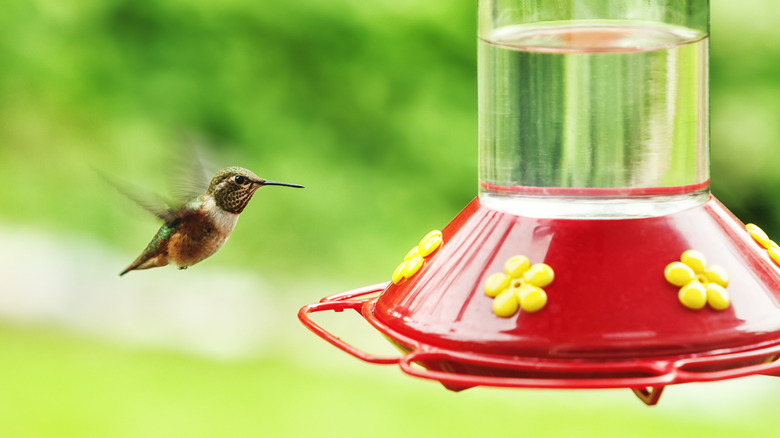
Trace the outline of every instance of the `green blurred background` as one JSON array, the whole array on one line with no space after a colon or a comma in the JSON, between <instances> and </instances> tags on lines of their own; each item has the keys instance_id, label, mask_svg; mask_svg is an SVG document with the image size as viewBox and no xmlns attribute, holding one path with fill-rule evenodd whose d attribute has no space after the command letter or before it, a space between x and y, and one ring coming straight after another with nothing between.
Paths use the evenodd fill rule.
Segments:
<instances>
[{"instance_id":1,"label":"green blurred background","mask_svg":"<svg viewBox=\"0 0 780 438\"><path fill-rule=\"evenodd\" d=\"M175 0L79 0L5 0L0 7L0 243L0 436L152 437L157 436L469 436L492 433L592 436L717 436L773 434L780 423L774 414L780 382L767 377L668 388L658 407L646 408L628 391L563 391L475 389L455 394L437 384L404 376L397 368L364 365L314 337L294 318L298 307L346 289L388 279L400 256L430 229L443 227L476 193L476 5L474 1L294 0L282 2ZM713 193L744 221L760 224L770 235L780 235L780 202L772 194L780 185L780 45L780 4L772 0L712 1L711 77ZM265 188L246 210L230 242L216 256L184 273L168 268L116 277L152 237L159 224L98 177L93 166L163 193L172 175L171 157L187 132L203 140L216 165L242 165L267 178L306 185L306 190ZM389 351L382 340L357 321L329 321L371 351Z\"/></svg>"}]
</instances>

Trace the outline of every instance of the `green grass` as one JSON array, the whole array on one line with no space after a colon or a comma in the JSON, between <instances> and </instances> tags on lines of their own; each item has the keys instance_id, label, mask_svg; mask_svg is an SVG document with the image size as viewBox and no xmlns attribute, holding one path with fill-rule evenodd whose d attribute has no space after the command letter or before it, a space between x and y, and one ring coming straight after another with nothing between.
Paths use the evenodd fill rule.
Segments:
<instances>
[{"instance_id":1,"label":"green grass","mask_svg":"<svg viewBox=\"0 0 780 438\"><path fill-rule=\"evenodd\" d=\"M0 393L0 435L11 437L212 437L217 436L332 437L529 436L634 437L667 436L671 437L772 436L780 422L774 414L776 397L765 399L760 392L753 400L743 400L724 390L721 400L702 393L701 398L685 397L681 387L668 388L658 407L644 407L628 390L578 391L472 389L455 394L435 383L404 376L397 368L363 364L322 343L298 355L280 354L239 362L219 362L173 353L120 347L43 330L24 330L7 326L0 329L0 373L3 383ZM684 404L695 400L696 406Z\"/></svg>"}]
</instances>

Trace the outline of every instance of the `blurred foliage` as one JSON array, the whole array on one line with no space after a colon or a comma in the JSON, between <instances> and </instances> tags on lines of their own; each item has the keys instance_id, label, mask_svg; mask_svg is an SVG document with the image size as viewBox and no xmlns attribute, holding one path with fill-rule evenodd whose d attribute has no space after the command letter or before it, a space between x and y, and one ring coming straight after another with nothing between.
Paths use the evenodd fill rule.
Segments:
<instances>
[{"instance_id":1,"label":"blurred foliage","mask_svg":"<svg viewBox=\"0 0 780 438\"><path fill-rule=\"evenodd\" d=\"M428 229L443 225L475 195L476 120L474 6L465 3L418 8L414 2L378 3L301 1L263 5L248 1L209 2L166 0L142 2L115 0L63 4L51 1L5 2L0 6L0 117L0 166L8 181L26 181L0 190L4 220L97 233L134 257L157 229L151 217L144 222L89 169L97 167L159 190L172 167L169 156L186 131L208 139L220 165L242 165L267 178L304 184L306 191L265 188L249 208L219 261L257 269L262 273L280 271L378 280Z\"/></svg>"},{"instance_id":2,"label":"blurred foliage","mask_svg":"<svg viewBox=\"0 0 780 438\"><path fill-rule=\"evenodd\" d=\"M206 139L219 165L242 165L269 179L305 184L305 191L265 188L246 212L229 245L211 263L232 264L268 275L295 273L363 281L384 279L399 257L428 230L444 226L476 193L476 66L474 2L361 1L357 0L276 2L179 0L58 2L51 0L11 0L0 3L0 171L9 183L0 188L1 220L77 232L95 233L133 259L158 227L153 218L142 214L98 178L91 168L97 167L162 192L171 176L171 153L187 131ZM772 195L780 183L774 164L780 159L778 119L780 115L780 34L771 22L780 6L767 0L744 4L712 2L712 185L714 193L743 220L759 223L771 234L780 234L780 205Z\"/></svg>"},{"instance_id":3,"label":"blurred foliage","mask_svg":"<svg viewBox=\"0 0 780 438\"><path fill-rule=\"evenodd\" d=\"M780 191L780 174L775 170L780 162L780 59L780 32L774 19L780 12L780 3L766 0L741 3L713 0L712 5L711 36L711 99L712 191L734 214L745 222L754 222L764 227L770 235L780 235L780 198L774 195Z\"/></svg>"}]
</instances>

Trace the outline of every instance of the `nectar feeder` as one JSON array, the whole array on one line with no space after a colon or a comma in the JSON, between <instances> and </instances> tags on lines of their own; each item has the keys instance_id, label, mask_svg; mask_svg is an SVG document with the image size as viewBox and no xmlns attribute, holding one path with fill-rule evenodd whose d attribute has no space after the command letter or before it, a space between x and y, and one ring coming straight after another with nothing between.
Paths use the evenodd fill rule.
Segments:
<instances>
[{"instance_id":1,"label":"nectar feeder","mask_svg":"<svg viewBox=\"0 0 780 438\"><path fill-rule=\"evenodd\" d=\"M341 350L370 363L397 364L409 375L436 380L455 392L475 386L558 388L630 388L645 404L656 404L666 385L721 380L756 374L780 375L780 248L758 226L741 222L709 193L708 37L709 7L707 0L550 2L539 0L480 0L479 11L479 195L440 231L429 232L402 260L388 281L332 296L302 308L298 316L305 326ZM402 352L399 357L381 357L365 353L335 336L310 319L311 312L355 310Z\"/></svg>"}]
</instances>

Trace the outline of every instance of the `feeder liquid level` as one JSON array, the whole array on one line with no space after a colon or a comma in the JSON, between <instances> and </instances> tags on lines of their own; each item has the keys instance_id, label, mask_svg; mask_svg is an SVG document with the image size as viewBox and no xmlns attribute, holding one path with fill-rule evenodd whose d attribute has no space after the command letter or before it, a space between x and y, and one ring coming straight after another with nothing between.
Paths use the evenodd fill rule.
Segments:
<instances>
[{"instance_id":1,"label":"feeder liquid level","mask_svg":"<svg viewBox=\"0 0 780 438\"><path fill-rule=\"evenodd\" d=\"M488 207L519 215L539 217L616 218L661 216L703 204L709 197L708 45L707 34L688 28L655 23L603 20L587 20L506 26L493 31L488 38L479 40L479 81L480 201Z\"/></svg>"}]
</instances>

